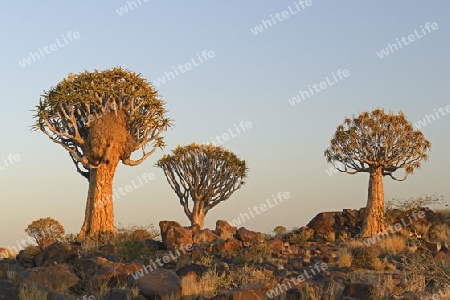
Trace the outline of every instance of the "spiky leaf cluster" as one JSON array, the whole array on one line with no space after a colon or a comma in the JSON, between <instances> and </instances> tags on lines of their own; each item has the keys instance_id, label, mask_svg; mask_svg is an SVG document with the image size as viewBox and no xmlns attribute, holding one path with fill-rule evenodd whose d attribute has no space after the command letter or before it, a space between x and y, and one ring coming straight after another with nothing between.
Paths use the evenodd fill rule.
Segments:
<instances>
[{"instance_id":1,"label":"spiky leaf cluster","mask_svg":"<svg viewBox=\"0 0 450 300\"><path fill-rule=\"evenodd\" d=\"M61 145L68 151L78 168L78 162L86 169L97 168L100 163L89 155L90 145L89 140L93 138L90 134L89 127L106 115L113 114L120 116L125 125L125 130L130 133L126 138L126 143L120 156L124 164L133 165L139 164L159 147L164 147L164 142L160 134L170 126L170 121L165 115L164 101L158 98L157 92L141 75L119 67L103 71L85 71L79 74L70 74L58 84L42 94L39 104L36 108L34 129L42 131L48 135L52 141ZM135 161L130 159L131 152L142 148L142 158ZM146 152L146 147L150 142L153 150Z\"/></svg>"},{"instance_id":2,"label":"spiky leaf cluster","mask_svg":"<svg viewBox=\"0 0 450 300\"><path fill-rule=\"evenodd\" d=\"M396 180L405 180L413 171L421 166L421 162L428 159L427 151L431 148L431 144L419 130L415 130L402 111L397 114L391 113L385 113L383 109L376 109L371 112L363 112L359 116L345 119L343 124L339 125L330 143L329 148L325 150L324 154L328 162L340 171L352 174L360 172L371 172L376 168L381 167L383 171L383 177L387 175ZM392 174L399 169L404 169L405 173L402 179L397 178Z\"/></svg>"},{"instance_id":3,"label":"spiky leaf cluster","mask_svg":"<svg viewBox=\"0 0 450 300\"><path fill-rule=\"evenodd\" d=\"M219 203L228 199L234 191L238 190L245 182L248 170L245 160L239 159L235 154L220 146L206 145L199 145L194 143L186 146L179 146L169 155L165 155L155 164L159 167L162 168L169 183L178 196L186 214L191 215L188 205L188 199L191 198L193 202L199 201L204 203L204 209L205 213Z\"/></svg>"}]
</instances>

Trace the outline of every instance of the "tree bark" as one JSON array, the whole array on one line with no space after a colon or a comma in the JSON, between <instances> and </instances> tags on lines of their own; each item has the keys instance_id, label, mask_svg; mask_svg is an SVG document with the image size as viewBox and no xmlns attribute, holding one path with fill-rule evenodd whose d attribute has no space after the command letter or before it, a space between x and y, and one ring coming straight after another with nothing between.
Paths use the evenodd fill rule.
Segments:
<instances>
[{"instance_id":1,"label":"tree bark","mask_svg":"<svg viewBox=\"0 0 450 300\"><path fill-rule=\"evenodd\" d=\"M384 193L383 186L382 167L376 167L370 174L368 192L368 197L365 215L364 222L362 229L362 237L368 237L373 236L379 233L382 233L386 231L385 223L384 204Z\"/></svg>"},{"instance_id":2,"label":"tree bark","mask_svg":"<svg viewBox=\"0 0 450 300\"><path fill-rule=\"evenodd\" d=\"M191 225L199 225L200 229L203 229L204 223L204 219L205 215L204 211L203 206L198 203L200 202L196 202L192 210L191 223Z\"/></svg>"},{"instance_id":3,"label":"tree bark","mask_svg":"<svg viewBox=\"0 0 450 300\"><path fill-rule=\"evenodd\" d=\"M118 164L118 160L116 161L102 164L97 168L91 169L90 173L89 186L85 214L85 219L81 230L78 236L80 238L90 237L93 238L98 238L104 235L115 235L114 220L112 187L115 170Z\"/></svg>"}]
</instances>

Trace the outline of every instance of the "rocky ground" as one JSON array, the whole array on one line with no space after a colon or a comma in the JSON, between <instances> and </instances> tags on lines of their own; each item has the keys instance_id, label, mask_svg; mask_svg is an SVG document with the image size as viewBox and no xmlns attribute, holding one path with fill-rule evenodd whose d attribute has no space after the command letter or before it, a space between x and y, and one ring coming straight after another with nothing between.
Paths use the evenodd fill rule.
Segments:
<instances>
[{"instance_id":1,"label":"rocky ground","mask_svg":"<svg viewBox=\"0 0 450 300\"><path fill-rule=\"evenodd\" d=\"M446 214L434 212L426 207L408 211L392 210L387 215L391 227L387 235L375 236L370 241L359 236L365 209L320 213L304 227L288 232L280 225L269 235L231 226L225 221L217 221L215 229L186 228L173 221L160 221L161 241L149 238L141 232L136 232L120 242L102 244L92 241L82 243L57 241L41 249L30 246L20 252L15 259L5 259L0 262L0 299L115 299L119 300L146 299L365 299L432 299L450 299L450 231Z\"/></svg>"}]
</instances>

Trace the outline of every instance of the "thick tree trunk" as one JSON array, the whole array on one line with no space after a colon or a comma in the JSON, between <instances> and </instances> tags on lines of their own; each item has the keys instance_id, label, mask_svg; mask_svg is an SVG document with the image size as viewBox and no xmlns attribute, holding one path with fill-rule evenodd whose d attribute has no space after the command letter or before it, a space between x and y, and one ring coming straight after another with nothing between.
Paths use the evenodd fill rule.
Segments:
<instances>
[{"instance_id":1,"label":"thick tree trunk","mask_svg":"<svg viewBox=\"0 0 450 300\"><path fill-rule=\"evenodd\" d=\"M118 162L119 161L111 162L107 163L103 163L97 169L91 169L89 184L89 188L86 206L84 223L78 237L81 238L89 237L94 238L98 238L104 235L115 235L114 220L112 187L113 179Z\"/></svg>"},{"instance_id":2,"label":"thick tree trunk","mask_svg":"<svg viewBox=\"0 0 450 300\"><path fill-rule=\"evenodd\" d=\"M364 222L362 229L362 237L369 237L386 231L385 223L384 204L384 195L383 184L382 169L383 168L379 167L375 169L370 173L368 192L368 197L365 215Z\"/></svg>"},{"instance_id":3,"label":"thick tree trunk","mask_svg":"<svg viewBox=\"0 0 450 300\"><path fill-rule=\"evenodd\" d=\"M204 223L204 219L205 215L204 211L203 206L198 204L199 203L195 203L193 208L192 215L190 221L191 221L191 225L199 225L200 229L203 229Z\"/></svg>"}]
</instances>

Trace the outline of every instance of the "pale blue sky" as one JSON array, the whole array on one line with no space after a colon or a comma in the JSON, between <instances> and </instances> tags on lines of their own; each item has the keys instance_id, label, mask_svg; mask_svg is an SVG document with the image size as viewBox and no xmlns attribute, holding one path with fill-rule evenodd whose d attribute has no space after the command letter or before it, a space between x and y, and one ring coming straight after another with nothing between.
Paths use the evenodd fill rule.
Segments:
<instances>
[{"instance_id":1,"label":"pale blue sky","mask_svg":"<svg viewBox=\"0 0 450 300\"><path fill-rule=\"evenodd\" d=\"M204 225L213 228L217 219L231 220L280 191L291 193L290 199L243 224L249 229L269 232L278 224L289 228L303 226L319 212L363 207L366 203L368 174L327 176L323 152L336 128L346 116L380 107L395 111L402 110L413 123L437 109L450 105L448 93L450 40L449 2L443 0L426 3L422 1L312 1L312 5L257 35L250 30L273 15L294 6L294 1L149 1L121 16L116 12L126 1L23 1L0 3L2 54L0 58L2 92L0 164L10 154L19 154L22 160L0 171L1 204L2 208L0 246L14 245L15 241L26 237L23 230L33 220L49 216L59 220L68 232L77 233L82 226L88 182L76 172L66 151L49 140L43 133L30 131L34 106L38 103L40 93L56 84L69 73L123 66L139 73L153 81L177 65L189 62L205 49L214 51L215 57L159 87L176 126L166 133L168 147L137 167L119 166L113 188L124 187L143 173L155 173L155 180L118 199L114 207L116 223L139 225L153 223L157 228L159 220L174 220L189 225L176 196L167 183L161 170L153 167L156 160L179 144L209 141L212 136L221 135L242 121L250 121L254 127L228 141L223 145L248 161L250 169L247 185L207 215ZM448 171L450 164L448 157L450 117L444 116L423 128L424 135L434 144L429 161L405 182L395 182L385 177L385 199L437 193L449 197ZM318 84L339 69L348 69L350 76L292 107L287 100L314 83ZM412 34L428 22L436 22L439 28L382 59L375 54L397 39ZM29 55L54 43L69 32L79 32L80 37L24 68L18 63Z\"/></svg>"}]
</instances>

